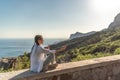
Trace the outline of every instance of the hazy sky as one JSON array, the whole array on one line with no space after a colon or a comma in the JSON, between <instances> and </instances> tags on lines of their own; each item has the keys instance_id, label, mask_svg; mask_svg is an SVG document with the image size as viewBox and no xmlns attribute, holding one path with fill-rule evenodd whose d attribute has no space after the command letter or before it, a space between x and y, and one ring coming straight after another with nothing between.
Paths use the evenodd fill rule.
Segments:
<instances>
[{"instance_id":1,"label":"hazy sky","mask_svg":"<svg viewBox=\"0 0 120 80\"><path fill-rule=\"evenodd\" d=\"M71 33L75 33L76 31L81 32L98 31L102 29L107 28L110 23L111 22L112 22L115 16L119 13L120 13L120 0L0 0L0 38L31 38L36 34L41 34L46 38L68 38Z\"/></svg>"}]
</instances>

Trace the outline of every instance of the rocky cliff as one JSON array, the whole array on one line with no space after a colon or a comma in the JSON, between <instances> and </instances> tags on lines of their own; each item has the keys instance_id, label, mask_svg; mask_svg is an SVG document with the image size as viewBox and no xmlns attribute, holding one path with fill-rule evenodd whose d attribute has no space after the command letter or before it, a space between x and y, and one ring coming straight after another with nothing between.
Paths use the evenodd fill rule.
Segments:
<instances>
[{"instance_id":1,"label":"rocky cliff","mask_svg":"<svg viewBox=\"0 0 120 80\"><path fill-rule=\"evenodd\" d=\"M120 12L114 19L114 21L109 25L108 29L104 29L104 31L107 30L111 30L120 28ZM93 31L92 32L84 33L77 32L73 34L70 35L70 39L72 39L82 37L91 35L97 32ZM102 31L103 31L103 30L102 29Z\"/></svg>"}]
</instances>

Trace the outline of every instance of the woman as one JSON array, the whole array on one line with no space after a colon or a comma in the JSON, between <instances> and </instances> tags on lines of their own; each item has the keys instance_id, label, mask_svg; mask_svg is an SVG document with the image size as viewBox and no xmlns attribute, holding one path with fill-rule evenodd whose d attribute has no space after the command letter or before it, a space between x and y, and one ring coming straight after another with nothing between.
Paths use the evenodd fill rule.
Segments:
<instances>
[{"instance_id":1,"label":"woman","mask_svg":"<svg viewBox=\"0 0 120 80\"><path fill-rule=\"evenodd\" d=\"M44 48L43 44L44 42L42 35L36 35L34 39L35 42L33 47L32 48L30 57L31 59L31 65L30 70L34 72L38 72L38 73L48 66L51 61L53 60L54 56L53 54L63 51L66 49L66 46L63 46L61 49L57 50L51 50L48 48ZM47 55L48 54L50 55Z\"/></svg>"}]
</instances>

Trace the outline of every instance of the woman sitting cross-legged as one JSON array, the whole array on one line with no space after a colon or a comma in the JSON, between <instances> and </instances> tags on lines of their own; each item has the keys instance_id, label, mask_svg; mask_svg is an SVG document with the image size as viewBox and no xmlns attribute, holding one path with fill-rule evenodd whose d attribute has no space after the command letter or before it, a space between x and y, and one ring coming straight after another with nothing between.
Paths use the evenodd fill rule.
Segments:
<instances>
[{"instance_id":1,"label":"woman sitting cross-legged","mask_svg":"<svg viewBox=\"0 0 120 80\"><path fill-rule=\"evenodd\" d=\"M35 42L32 48L30 58L31 62L30 71L34 72L38 72L38 73L45 69L54 58L54 54L65 50L66 48L66 46L63 46L61 49L57 50L51 50L47 47L46 49L43 45L44 41L42 36L40 35L36 35L34 39Z\"/></svg>"}]
</instances>

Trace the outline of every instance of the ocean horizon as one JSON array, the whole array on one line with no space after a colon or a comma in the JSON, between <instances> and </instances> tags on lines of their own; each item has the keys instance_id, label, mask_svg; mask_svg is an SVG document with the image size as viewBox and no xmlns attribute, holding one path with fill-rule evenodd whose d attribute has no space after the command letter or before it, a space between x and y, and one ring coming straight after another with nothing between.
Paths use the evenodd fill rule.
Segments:
<instances>
[{"instance_id":1,"label":"ocean horizon","mask_svg":"<svg viewBox=\"0 0 120 80\"><path fill-rule=\"evenodd\" d=\"M16 57L20 55L23 55L25 51L26 52L30 52L32 47L34 43L34 39L30 38L28 39L0 39L0 58L1 58ZM64 40L66 39L45 39L45 40L44 44L47 45L53 44Z\"/></svg>"}]
</instances>

